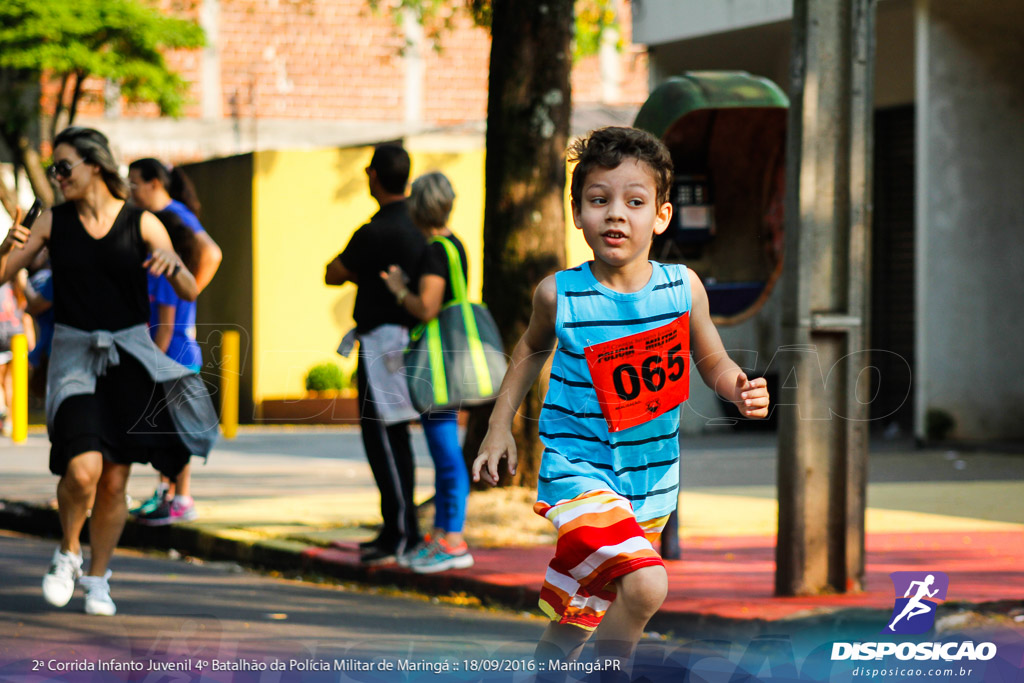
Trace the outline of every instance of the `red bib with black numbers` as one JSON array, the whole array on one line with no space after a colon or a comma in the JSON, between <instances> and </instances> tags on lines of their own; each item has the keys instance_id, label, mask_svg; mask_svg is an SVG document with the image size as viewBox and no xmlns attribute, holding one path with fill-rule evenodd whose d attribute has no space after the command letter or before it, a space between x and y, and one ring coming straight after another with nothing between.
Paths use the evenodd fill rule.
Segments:
<instances>
[{"instance_id":1,"label":"red bib with black numbers","mask_svg":"<svg viewBox=\"0 0 1024 683\"><path fill-rule=\"evenodd\" d=\"M584 350L594 387L610 432L617 432L639 425L676 408L689 397L689 313L685 313L671 323L654 329L588 347Z\"/></svg>"}]
</instances>

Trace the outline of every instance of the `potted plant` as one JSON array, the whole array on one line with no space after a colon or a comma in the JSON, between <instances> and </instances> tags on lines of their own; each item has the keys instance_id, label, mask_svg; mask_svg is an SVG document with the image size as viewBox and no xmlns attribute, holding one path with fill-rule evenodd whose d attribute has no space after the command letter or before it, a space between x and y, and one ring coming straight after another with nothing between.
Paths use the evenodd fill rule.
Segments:
<instances>
[{"instance_id":1,"label":"potted plant","mask_svg":"<svg viewBox=\"0 0 1024 683\"><path fill-rule=\"evenodd\" d=\"M326 362L311 367L306 373L305 382L306 393L304 397L295 399L265 399L261 405L261 419L265 422L311 424L358 424L358 411L357 394L354 384L354 372L346 374L336 363Z\"/></svg>"}]
</instances>

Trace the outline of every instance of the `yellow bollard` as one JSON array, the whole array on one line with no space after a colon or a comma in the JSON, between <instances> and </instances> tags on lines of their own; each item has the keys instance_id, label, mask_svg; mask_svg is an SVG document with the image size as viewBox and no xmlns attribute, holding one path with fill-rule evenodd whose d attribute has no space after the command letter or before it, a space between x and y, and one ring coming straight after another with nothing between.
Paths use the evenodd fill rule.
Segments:
<instances>
[{"instance_id":1,"label":"yellow bollard","mask_svg":"<svg viewBox=\"0 0 1024 683\"><path fill-rule=\"evenodd\" d=\"M222 338L221 349L221 423L223 435L229 439L234 439L237 433L238 418L240 347L240 334L236 331L225 331Z\"/></svg>"},{"instance_id":2,"label":"yellow bollard","mask_svg":"<svg viewBox=\"0 0 1024 683\"><path fill-rule=\"evenodd\" d=\"M11 341L11 349L13 356L11 363L11 368L13 389L12 404L9 408L12 421L12 442L17 443L24 443L27 439L28 407L28 350L27 337L23 334L16 334Z\"/></svg>"}]
</instances>

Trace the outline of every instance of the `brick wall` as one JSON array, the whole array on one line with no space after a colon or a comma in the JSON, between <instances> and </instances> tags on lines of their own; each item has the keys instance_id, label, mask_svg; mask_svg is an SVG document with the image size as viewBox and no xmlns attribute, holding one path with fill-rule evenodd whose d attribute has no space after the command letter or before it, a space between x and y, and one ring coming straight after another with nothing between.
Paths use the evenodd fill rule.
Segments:
<instances>
[{"instance_id":1,"label":"brick wall","mask_svg":"<svg viewBox=\"0 0 1024 683\"><path fill-rule=\"evenodd\" d=\"M632 27L631 0L622 0L619 14L620 48L618 52L620 75L618 100L606 104L642 105L649 93L648 80L648 58L645 47L631 43ZM602 101L602 90L599 58L595 55L576 61L571 76L571 85L575 103L598 103Z\"/></svg>"},{"instance_id":2,"label":"brick wall","mask_svg":"<svg viewBox=\"0 0 1024 683\"><path fill-rule=\"evenodd\" d=\"M402 118L402 62L398 53L404 42L387 16L374 16L361 0L222 0L220 22L221 72L224 114L229 117L236 109L240 117L254 117L377 120L393 120Z\"/></svg>"},{"instance_id":3,"label":"brick wall","mask_svg":"<svg viewBox=\"0 0 1024 683\"><path fill-rule=\"evenodd\" d=\"M429 44L425 50L425 69L423 89L423 117L426 121L444 124L484 120L486 115L490 50L490 36L486 30L475 26L470 18L464 15L457 16L455 30L441 37L441 51L435 51Z\"/></svg>"},{"instance_id":4,"label":"brick wall","mask_svg":"<svg viewBox=\"0 0 1024 683\"><path fill-rule=\"evenodd\" d=\"M221 0L218 36L223 117L371 121L402 121L405 115L405 66L401 53L405 38L389 16L372 14L365 0ZM425 123L440 125L482 120L486 117L487 81L490 41L486 31L473 25L469 17L459 14L453 30L443 35L440 52L425 45L422 114ZM622 75L619 101L611 104L641 104L647 95L647 55L630 44L629 2L623 2L623 47L619 54ZM191 84L184 116L200 118L202 50L178 51L166 54L168 64ZM572 77L574 102L581 104L601 102L600 63L596 56L577 61ZM103 116L103 82L92 78L85 85L86 98L78 111L84 116ZM196 19L199 15L199 0L160 0L161 10ZM122 117L155 117L159 113L153 104L122 105ZM44 97L50 105L58 85L50 80L44 84Z\"/></svg>"}]
</instances>

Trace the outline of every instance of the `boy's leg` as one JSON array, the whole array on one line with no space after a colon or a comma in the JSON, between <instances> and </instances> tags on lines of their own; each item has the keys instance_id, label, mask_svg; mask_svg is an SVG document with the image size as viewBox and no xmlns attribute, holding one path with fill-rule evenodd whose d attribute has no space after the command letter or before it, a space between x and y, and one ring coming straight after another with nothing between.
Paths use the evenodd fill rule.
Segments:
<instances>
[{"instance_id":1,"label":"boy's leg","mask_svg":"<svg viewBox=\"0 0 1024 683\"><path fill-rule=\"evenodd\" d=\"M535 648L534 659L537 664L538 673L535 679L535 683L560 683L566 680L565 673L547 666L552 661L564 661L569 662L576 661L582 652L584 646L595 631L580 628L571 624L550 622Z\"/></svg>"},{"instance_id":2,"label":"boy's leg","mask_svg":"<svg viewBox=\"0 0 1024 683\"><path fill-rule=\"evenodd\" d=\"M535 648L535 660L546 663L551 660L573 661L577 660L584 646L594 632L569 624L550 622Z\"/></svg>"},{"instance_id":3,"label":"boy's leg","mask_svg":"<svg viewBox=\"0 0 1024 683\"><path fill-rule=\"evenodd\" d=\"M628 664L648 622L663 604L667 594L667 573L663 565L645 566L617 579L617 597L608 609L597 631L595 657L602 665L602 670L611 673L616 670L627 671Z\"/></svg>"}]
</instances>

